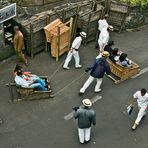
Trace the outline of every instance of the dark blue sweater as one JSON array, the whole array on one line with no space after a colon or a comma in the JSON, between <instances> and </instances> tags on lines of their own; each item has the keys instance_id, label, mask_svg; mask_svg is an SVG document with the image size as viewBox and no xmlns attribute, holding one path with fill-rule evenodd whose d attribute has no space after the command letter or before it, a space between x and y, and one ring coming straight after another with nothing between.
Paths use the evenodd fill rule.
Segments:
<instances>
[{"instance_id":1,"label":"dark blue sweater","mask_svg":"<svg viewBox=\"0 0 148 148\"><path fill-rule=\"evenodd\" d=\"M95 62L93 63L94 64L86 68L87 73L89 71L90 71L90 75L95 78L103 78L104 74L107 73L105 74L110 74L111 72L109 65L104 57L102 57L100 58L95 60Z\"/></svg>"}]
</instances>

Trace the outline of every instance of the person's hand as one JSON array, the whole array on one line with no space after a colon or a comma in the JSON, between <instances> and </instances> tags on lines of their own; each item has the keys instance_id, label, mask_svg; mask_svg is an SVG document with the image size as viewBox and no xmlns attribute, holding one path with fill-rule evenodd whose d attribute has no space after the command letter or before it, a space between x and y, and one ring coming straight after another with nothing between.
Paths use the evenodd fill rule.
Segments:
<instances>
[{"instance_id":1,"label":"person's hand","mask_svg":"<svg viewBox=\"0 0 148 148\"><path fill-rule=\"evenodd\" d=\"M78 107L73 107L72 109L75 111L76 111L80 108Z\"/></svg>"},{"instance_id":2,"label":"person's hand","mask_svg":"<svg viewBox=\"0 0 148 148\"><path fill-rule=\"evenodd\" d=\"M128 106L135 107L133 106L135 105L131 104Z\"/></svg>"},{"instance_id":3,"label":"person's hand","mask_svg":"<svg viewBox=\"0 0 148 148\"><path fill-rule=\"evenodd\" d=\"M88 73L89 71L88 67L87 69L86 67L85 72Z\"/></svg>"}]
</instances>

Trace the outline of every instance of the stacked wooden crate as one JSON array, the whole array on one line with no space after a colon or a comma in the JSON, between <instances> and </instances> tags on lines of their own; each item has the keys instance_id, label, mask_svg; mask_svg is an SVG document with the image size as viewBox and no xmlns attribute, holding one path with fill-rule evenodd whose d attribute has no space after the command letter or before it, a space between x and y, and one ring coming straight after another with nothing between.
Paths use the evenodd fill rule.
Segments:
<instances>
[{"instance_id":1,"label":"stacked wooden crate","mask_svg":"<svg viewBox=\"0 0 148 148\"><path fill-rule=\"evenodd\" d=\"M128 15L130 6L128 4L120 3L115 1L111 1L109 11L108 9L109 18L108 20L109 24L113 25L114 26L114 30L121 32L122 30L123 28L124 30L126 17Z\"/></svg>"},{"instance_id":2,"label":"stacked wooden crate","mask_svg":"<svg viewBox=\"0 0 148 148\"><path fill-rule=\"evenodd\" d=\"M103 7L102 5L98 5L96 10L94 11L90 9L86 9L86 10L79 13L78 24L78 28L82 29L80 30L85 32L87 33L87 37L85 41L85 43L92 41L96 39L96 36L98 28L98 21L102 15L103 13Z\"/></svg>"},{"instance_id":3,"label":"stacked wooden crate","mask_svg":"<svg viewBox=\"0 0 148 148\"><path fill-rule=\"evenodd\" d=\"M45 37L43 29L43 27L47 25L47 21L45 16L43 15L39 15L41 16L35 16L29 19L22 22L21 22L23 34L24 34L26 47L27 53L33 57L33 55L45 49Z\"/></svg>"},{"instance_id":4,"label":"stacked wooden crate","mask_svg":"<svg viewBox=\"0 0 148 148\"><path fill-rule=\"evenodd\" d=\"M70 36L70 27L67 26L60 21L60 19L56 19L56 20L52 22L48 25L44 27L46 37L46 41L51 43L51 55L57 59L57 61L59 56L60 56L69 50Z\"/></svg>"}]
</instances>

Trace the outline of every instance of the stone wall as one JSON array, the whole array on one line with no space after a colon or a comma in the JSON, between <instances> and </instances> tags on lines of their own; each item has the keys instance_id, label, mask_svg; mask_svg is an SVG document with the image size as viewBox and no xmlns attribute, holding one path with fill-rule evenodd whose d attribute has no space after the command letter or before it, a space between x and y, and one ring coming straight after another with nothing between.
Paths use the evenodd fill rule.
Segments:
<instances>
[{"instance_id":1,"label":"stone wall","mask_svg":"<svg viewBox=\"0 0 148 148\"><path fill-rule=\"evenodd\" d=\"M6 6L11 3L11 0L0 0L0 9Z\"/></svg>"},{"instance_id":2,"label":"stone wall","mask_svg":"<svg viewBox=\"0 0 148 148\"><path fill-rule=\"evenodd\" d=\"M141 12L140 7L136 6L132 7L131 6L131 10L128 17L126 19L126 29L131 29L135 28L148 24L148 10L142 11Z\"/></svg>"}]
</instances>

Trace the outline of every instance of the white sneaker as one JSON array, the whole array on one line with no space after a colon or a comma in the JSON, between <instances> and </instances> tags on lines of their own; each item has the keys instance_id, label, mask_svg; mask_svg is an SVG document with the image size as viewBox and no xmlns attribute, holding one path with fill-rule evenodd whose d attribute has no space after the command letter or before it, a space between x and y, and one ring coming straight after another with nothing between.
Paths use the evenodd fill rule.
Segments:
<instances>
[{"instance_id":1,"label":"white sneaker","mask_svg":"<svg viewBox=\"0 0 148 148\"><path fill-rule=\"evenodd\" d=\"M82 65L79 65L74 68L82 68Z\"/></svg>"},{"instance_id":2,"label":"white sneaker","mask_svg":"<svg viewBox=\"0 0 148 148\"><path fill-rule=\"evenodd\" d=\"M93 91L97 93L103 90L99 89L97 90Z\"/></svg>"},{"instance_id":3,"label":"white sneaker","mask_svg":"<svg viewBox=\"0 0 148 148\"><path fill-rule=\"evenodd\" d=\"M83 88L81 88L79 92L84 94L85 92Z\"/></svg>"},{"instance_id":4,"label":"white sneaker","mask_svg":"<svg viewBox=\"0 0 148 148\"><path fill-rule=\"evenodd\" d=\"M136 129L138 125L139 124L134 123L133 127L132 125L132 130L136 130Z\"/></svg>"},{"instance_id":5,"label":"white sneaker","mask_svg":"<svg viewBox=\"0 0 148 148\"><path fill-rule=\"evenodd\" d=\"M64 67L63 65L63 69L69 70L71 68L67 67Z\"/></svg>"}]
</instances>

